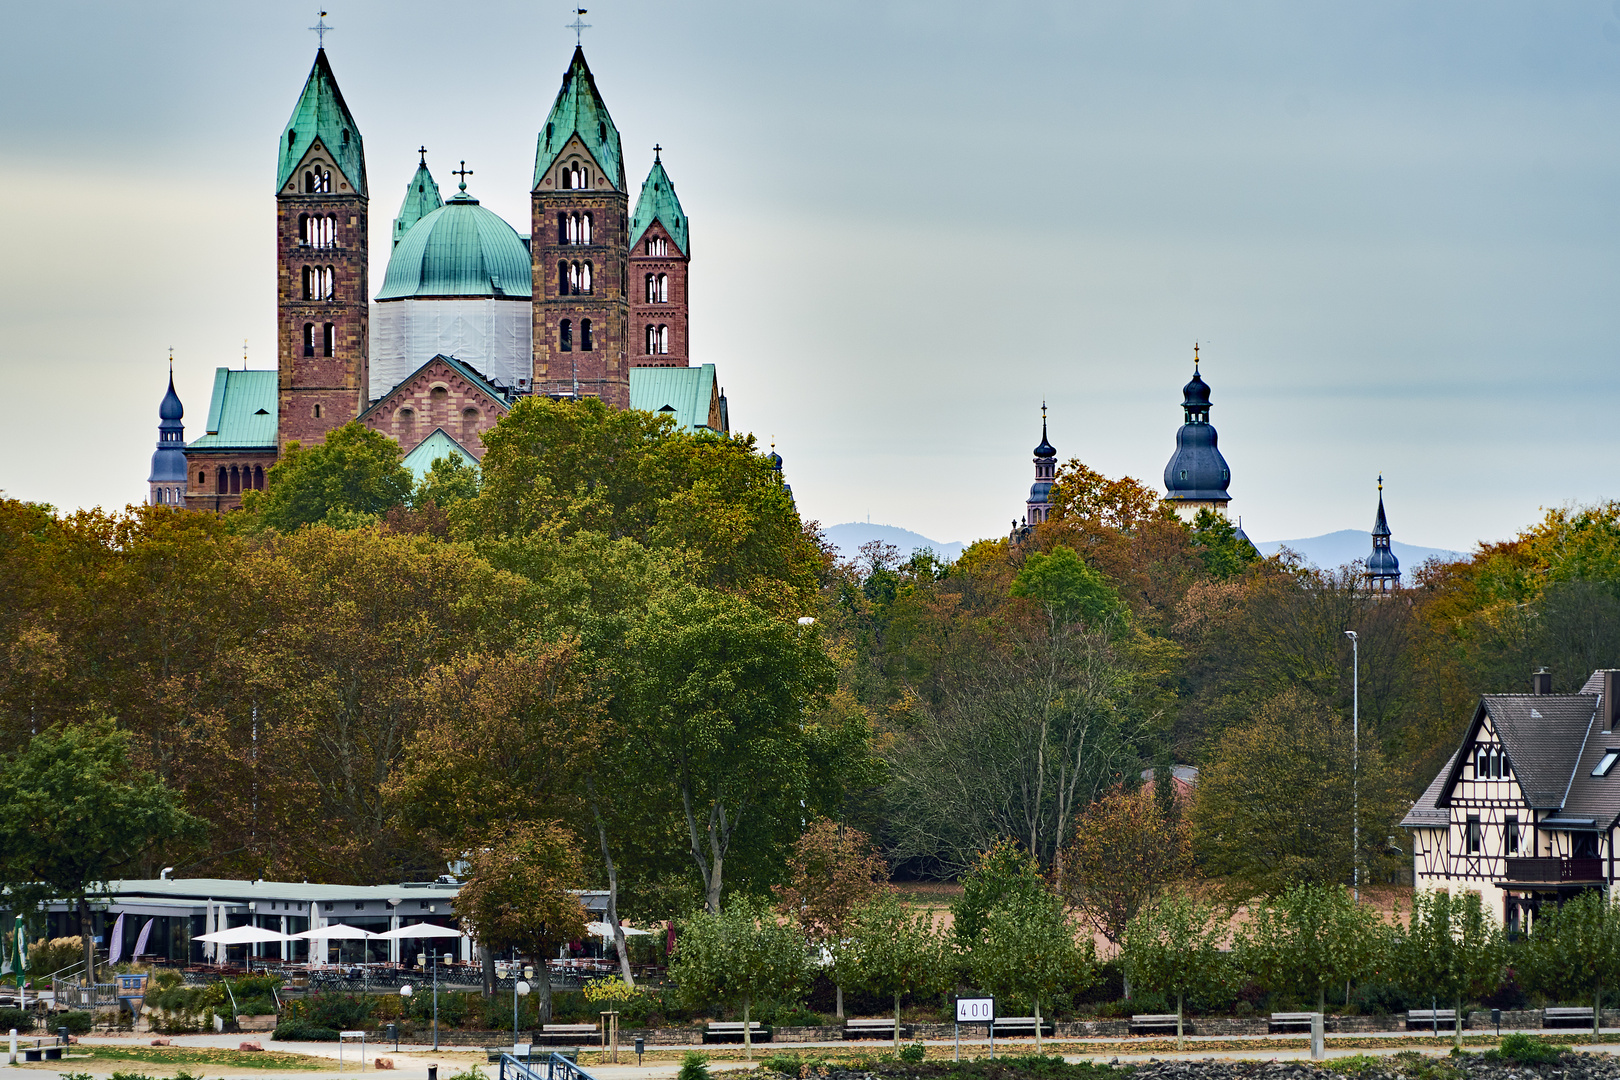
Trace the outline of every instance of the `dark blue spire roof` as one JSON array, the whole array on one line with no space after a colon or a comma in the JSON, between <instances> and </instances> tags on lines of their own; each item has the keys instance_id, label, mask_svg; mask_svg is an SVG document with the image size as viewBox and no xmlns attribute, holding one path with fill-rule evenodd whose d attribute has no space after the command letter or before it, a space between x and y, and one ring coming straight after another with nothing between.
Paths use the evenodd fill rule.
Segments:
<instances>
[{"instance_id":1,"label":"dark blue spire roof","mask_svg":"<svg viewBox=\"0 0 1620 1080\"><path fill-rule=\"evenodd\" d=\"M1219 450L1217 432L1209 422L1210 389L1199 373L1195 349L1195 373L1184 389L1184 423L1177 435L1177 448L1163 471L1167 499L1174 501L1197 502L1230 501L1228 490L1230 475L1228 465Z\"/></svg>"},{"instance_id":2,"label":"dark blue spire roof","mask_svg":"<svg viewBox=\"0 0 1620 1080\"><path fill-rule=\"evenodd\" d=\"M172 371L171 370L167 391L160 405L160 420L179 420L183 418L183 406L174 388Z\"/></svg>"},{"instance_id":3,"label":"dark blue spire roof","mask_svg":"<svg viewBox=\"0 0 1620 1080\"><path fill-rule=\"evenodd\" d=\"M171 368L167 391L160 405L159 438L152 459L149 483L183 484L187 477L183 419L183 406L175 390Z\"/></svg>"},{"instance_id":4,"label":"dark blue spire roof","mask_svg":"<svg viewBox=\"0 0 1620 1080\"><path fill-rule=\"evenodd\" d=\"M1040 442L1033 452L1034 456L1038 458L1054 458L1057 453L1056 449L1050 444L1047 434L1046 405L1043 401L1042 412L1042 436Z\"/></svg>"},{"instance_id":5,"label":"dark blue spire roof","mask_svg":"<svg viewBox=\"0 0 1620 1080\"><path fill-rule=\"evenodd\" d=\"M1398 578L1400 574L1399 562L1391 548L1391 531L1388 524L1382 497L1382 476L1378 481L1379 498L1375 522L1372 532L1373 548L1366 565L1369 576L1376 578Z\"/></svg>"}]
</instances>

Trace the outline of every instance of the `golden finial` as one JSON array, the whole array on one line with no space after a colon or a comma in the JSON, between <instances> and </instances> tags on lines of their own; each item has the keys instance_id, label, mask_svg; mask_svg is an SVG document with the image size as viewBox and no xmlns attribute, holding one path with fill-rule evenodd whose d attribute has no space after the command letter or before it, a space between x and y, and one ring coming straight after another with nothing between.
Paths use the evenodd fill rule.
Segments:
<instances>
[{"instance_id":1,"label":"golden finial","mask_svg":"<svg viewBox=\"0 0 1620 1080\"><path fill-rule=\"evenodd\" d=\"M1383 483L1381 473L1378 477L1378 490L1381 496Z\"/></svg>"},{"instance_id":2,"label":"golden finial","mask_svg":"<svg viewBox=\"0 0 1620 1080\"><path fill-rule=\"evenodd\" d=\"M1195 356L1195 374L1198 374L1199 360L1199 345L1196 341L1194 350Z\"/></svg>"},{"instance_id":3,"label":"golden finial","mask_svg":"<svg viewBox=\"0 0 1620 1080\"><path fill-rule=\"evenodd\" d=\"M174 350L171 346L169 349L169 358L170 372L172 377L173 367L173 356Z\"/></svg>"},{"instance_id":4,"label":"golden finial","mask_svg":"<svg viewBox=\"0 0 1620 1080\"><path fill-rule=\"evenodd\" d=\"M248 363L248 340L244 338L243 353L243 370L246 371Z\"/></svg>"}]
</instances>

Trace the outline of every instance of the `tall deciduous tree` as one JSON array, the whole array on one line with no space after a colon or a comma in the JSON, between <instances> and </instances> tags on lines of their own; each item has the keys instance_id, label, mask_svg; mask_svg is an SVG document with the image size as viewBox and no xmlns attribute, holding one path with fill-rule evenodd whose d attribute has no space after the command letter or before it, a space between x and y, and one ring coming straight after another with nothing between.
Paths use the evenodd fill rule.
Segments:
<instances>
[{"instance_id":1,"label":"tall deciduous tree","mask_svg":"<svg viewBox=\"0 0 1620 1080\"><path fill-rule=\"evenodd\" d=\"M894 1008L894 1046L899 1048L901 997L943 987L952 975L948 940L927 909L909 913L894 893L887 890L856 909L850 930L851 968L856 982L872 994L892 996Z\"/></svg>"},{"instance_id":2,"label":"tall deciduous tree","mask_svg":"<svg viewBox=\"0 0 1620 1080\"><path fill-rule=\"evenodd\" d=\"M292 441L266 475L265 491L245 493L243 524L268 526L285 532L320 521L335 513L338 520L353 520L356 515L378 516L409 501L415 483L411 472L402 465L399 443L354 421L328 433L323 443L308 447Z\"/></svg>"},{"instance_id":3,"label":"tall deciduous tree","mask_svg":"<svg viewBox=\"0 0 1620 1080\"><path fill-rule=\"evenodd\" d=\"M457 898L457 913L482 944L493 952L514 947L533 959L539 974L538 1010L541 1024L551 1020L552 1001L547 963L561 944L581 939L586 934L585 911L575 890L583 881L578 838L559 821L517 824L503 831L472 852L470 873Z\"/></svg>"},{"instance_id":4,"label":"tall deciduous tree","mask_svg":"<svg viewBox=\"0 0 1620 1080\"><path fill-rule=\"evenodd\" d=\"M87 976L93 979L95 968L88 898L102 887L119 867L128 866L155 845L199 838L205 824L181 809L178 799L152 774L132 765L129 736L107 719L41 732L20 753L0 763L0 878L16 898L37 901L49 897L70 901L78 911L84 944Z\"/></svg>"},{"instance_id":5,"label":"tall deciduous tree","mask_svg":"<svg viewBox=\"0 0 1620 1080\"><path fill-rule=\"evenodd\" d=\"M1121 957L1133 983L1174 997L1176 1002L1178 1050L1184 1046L1184 1006L1187 995L1213 991L1225 985L1231 977L1230 962L1220 948L1230 931L1219 909L1184 892L1165 897L1157 906L1140 911L1126 929Z\"/></svg>"},{"instance_id":6,"label":"tall deciduous tree","mask_svg":"<svg viewBox=\"0 0 1620 1080\"><path fill-rule=\"evenodd\" d=\"M1592 1000L1594 1037L1599 1033L1601 1009L1604 994L1620 986L1620 909L1599 891L1589 891L1560 905L1544 907L1535 920L1520 966L1528 984L1553 998L1577 998L1589 995Z\"/></svg>"},{"instance_id":7,"label":"tall deciduous tree","mask_svg":"<svg viewBox=\"0 0 1620 1080\"><path fill-rule=\"evenodd\" d=\"M1443 891L1416 893L1409 921L1398 933L1392 953L1392 968L1398 981L1415 996L1430 994L1455 1006L1454 1045L1461 1047L1462 1004L1466 998L1490 992L1498 986L1505 967L1505 942L1500 928L1485 909L1478 891L1456 895Z\"/></svg>"},{"instance_id":8,"label":"tall deciduous tree","mask_svg":"<svg viewBox=\"0 0 1620 1080\"><path fill-rule=\"evenodd\" d=\"M962 880L963 892L951 905L953 931L959 949L969 951L982 937L991 912L997 907L1032 900L1046 891L1037 860L1014 841L1001 840L986 848Z\"/></svg>"},{"instance_id":9,"label":"tall deciduous tree","mask_svg":"<svg viewBox=\"0 0 1620 1080\"><path fill-rule=\"evenodd\" d=\"M1082 941L1059 896L1043 891L1011 894L990 911L979 939L969 953L972 975L981 986L1001 995L1016 993L1029 997L1036 1022L1036 1053L1041 1053L1042 1004L1064 987L1077 993L1090 985L1095 976L1095 948L1088 934Z\"/></svg>"},{"instance_id":10,"label":"tall deciduous tree","mask_svg":"<svg viewBox=\"0 0 1620 1080\"><path fill-rule=\"evenodd\" d=\"M855 910L884 892L890 868L866 833L825 817L818 817L811 821L795 845L788 865L788 879L774 891L787 911L795 914L811 945L828 949L833 957L837 1016L843 1017L843 979L840 944L848 933Z\"/></svg>"},{"instance_id":11,"label":"tall deciduous tree","mask_svg":"<svg viewBox=\"0 0 1620 1080\"><path fill-rule=\"evenodd\" d=\"M745 1055L752 1059L750 1018L752 1003L767 997L785 997L797 994L809 975L809 959L801 929L791 917L779 917L761 902L742 897L732 899L721 913L698 912L680 921L677 953L671 962L670 976L694 1007L710 1001L740 1001L743 1008Z\"/></svg>"},{"instance_id":12,"label":"tall deciduous tree","mask_svg":"<svg viewBox=\"0 0 1620 1080\"><path fill-rule=\"evenodd\" d=\"M1325 997L1328 987L1341 987L1376 970L1387 943L1383 925L1371 908L1358 905L1343 885L1301 885L1254 905L1250 921L1238 940L1243 964L1267 990L1294 991L1304 996L1315 995L1317 1012L1325 1012Z\"/></svg>"}]
</instances>

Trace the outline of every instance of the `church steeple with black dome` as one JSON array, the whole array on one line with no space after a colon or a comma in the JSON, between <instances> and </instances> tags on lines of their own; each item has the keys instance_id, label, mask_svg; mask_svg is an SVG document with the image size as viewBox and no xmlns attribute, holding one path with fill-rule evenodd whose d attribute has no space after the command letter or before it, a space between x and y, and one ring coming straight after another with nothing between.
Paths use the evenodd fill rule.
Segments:
<instances>
[{"instance_id":1,"label":"church steeple with black dome","mask_svg":"<svg viewBox=\"0 0 1620 1080\"><path fill-rule=\"evenodd\" d=\"M1055 479L1057 451L1049 442L1047 431L1046 404L1042 404L1042 436L1039 445L1034 449L1035 481L1032 485L1026 503L1025 525L1034 526L1047 520L1051 511L1050 495Z\"/></svg>"},{"instance_id":2,"label":"church steeple with black dome","mask_svg":"<svg viewBox=\"0 0 1620 1080\"><path fill-rule=\"evenodd\" d=\"M1375 591L1391 591L1399 586L1401 573L1398 560L1391 548L1391 531L1388 525L1382 496L1382 475L1378 479L1378 508L1372 533L1373 549L1366 563L1366 569L1370 587Z\"/></svg>"},{"instance_id":3,"label":"church steeple with black dome","mask_svg":"<svg viewBox=\"0 0 1620 1080\"><path fill-rule=\"evenodd\" d=\"M171 358L171 367L167 392L160 404L159 438L152 459L149 480L149 503L154 505L184 506L188 471L185 450L183 415L183 406L175 390Z\"/></svg>"},{"instance_id":4,"label":"church steeple with black dome","mask_svg":"<svg viewBox=\"0 0 1620 1080\"><path fill-rule=\"evenodd\" d=\"M1218 447L1217 432L1210 422L1210 388L1199 372L1198 348L1195 344L1195 372L1184 388L1184 423L1177 435L1177 446L1164 471L1165 497L1183 520L1191 521L1202 508L1224 514L1230 500L1228 490L1230 470Z\"/></svg>"}]
</instances>

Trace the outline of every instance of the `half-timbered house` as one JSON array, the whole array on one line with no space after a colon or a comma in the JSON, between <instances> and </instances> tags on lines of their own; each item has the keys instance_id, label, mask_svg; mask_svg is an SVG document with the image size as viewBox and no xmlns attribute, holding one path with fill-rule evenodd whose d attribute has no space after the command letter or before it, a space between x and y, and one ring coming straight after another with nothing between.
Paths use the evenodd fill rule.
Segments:
<instances>
[{"instance_id":1,"label":"half-timbered house","mask_svg":"<svg viewBox=\"0 0 1620 1080\"><path fill-rule=\"evenodd\" d=\"M1533 694L1487 694L1481 698L1461 744L1401 823L1413 839L1415 885L1419 888L1481 891L1510 929L1523 928L1543 902L1559 902L1580 891L1608 888L1615 880L1614 839L1620 808L1620 670L1595 671L1577 694L1553 694L1545 671L1533 676Z\"/></svg>"}]
</instances>

